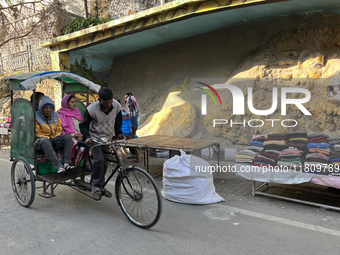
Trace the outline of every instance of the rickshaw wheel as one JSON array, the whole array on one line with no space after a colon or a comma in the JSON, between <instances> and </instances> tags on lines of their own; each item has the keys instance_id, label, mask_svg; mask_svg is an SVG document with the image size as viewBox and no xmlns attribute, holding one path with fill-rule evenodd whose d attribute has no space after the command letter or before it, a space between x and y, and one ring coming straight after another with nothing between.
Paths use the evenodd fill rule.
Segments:
<instances>
[{"instance_id":1,"label":"rickshaw wheel","mask_svg":"<svg viewBox=\"0 0 340 255\"><path fill-rule=\"evenodd\" d=\"M155 225L158 221L161 215L162 205L161 197L156 184L151 176L141 168L133 167L125 170L126 172L125 176L119 175L116 181L116 196L118 203L126 217L135 225L141 228L149 228Z\"/></svg>"},{"instance_id":2,"label":"rickshaw wheel","mask_svg":"<svg viewBox=\"0 0 340 255\"><path fill-rule=\"evenodd\" d=\"M16 198L20 205L24 207L29 207L33 203L35 196L35 177L33 173L32 169L28 162L23 158L16 158L12 165L11 172L11 176L12 188Z\"/></svg>"}]
</instances>

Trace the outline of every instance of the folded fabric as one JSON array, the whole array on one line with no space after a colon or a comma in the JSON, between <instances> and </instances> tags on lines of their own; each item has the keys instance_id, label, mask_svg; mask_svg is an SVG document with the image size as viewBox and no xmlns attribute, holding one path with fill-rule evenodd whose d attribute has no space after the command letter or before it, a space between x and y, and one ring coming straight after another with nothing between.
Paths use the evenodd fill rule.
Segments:
<instances>
[{"instance_id":1,"label":"folded fabric","mask_svg":"<svg viewBox=\"0 0 340 255\"><path fill-rule=\"evenodd\" d=\"M260 138L261 140L263 138L264 139L268 138L268 135L266 134L262 135L254 135L252 136L252 140Z\"/></svg>"},{"instance_id":2,"label":"folded fabric","mask_svg":"<svg viewBox=\"0 0 340 255\"><path fill-rule=\"evenodd\" d=\"M340 158L340 152L332 152L331 156L330 154L330 159L335 158Z\"/></svg>"},{"instance_id":3,"label":"folded fabric","mask_svg":"<svg viewBox=\"0 0 340 255\"><path fill-rule=\"evenodd\" d=\"M269 135L268 133L268 138L275 137L286 137L286 134L282 133L270 133Z\"/></svg>"},{"instance_id":4,"label":"folded fabric","mask_svg":"<svg viewBox=\"0 0 340 255\"><path fill-rule=\"evenodd\" d=\"M285 147L286 146L282 146L274 144L268 144L270 145L265 145L264 148L266 150L277 150L282 151Z\"/></svg>"},{"instance_id":5,"label":"folded fabric","mask_svg":"<svg viewBox=\"0 0 340 255\"><path fill-rule=\"evenodd\" d=\"M330 137L326 134L321 134L315 133L317 134L308 134L307 137L308 138L323 137L328 138Z\"/></svg>"},{"instance_id":6,"label":"folded fabric","mask_svg":"<svg viewBox=\"0 0 340 255\"><path fill-rule=\"evenodd\" d=\"M329 159L329 157L324 154L318 153L313 153L311 154L307 154L306 157L307 161L309 159L319 159L328 161Z\"/></svg>"},{"instance_id":7,"label":"folded fabric","mask_svg":"<svg viewBox=\"0 0 340 255\"><path fill-rule=\"evenodd\" d=\"M286 139L288 139L288 140L292 138L307 138L307 133L300 133L296 132L298 133L289 133L286 135Z\"/></svg>"},{"instance_id":8,"label":"folded fabric","mask_svg":"<svg viewBox=\"0 0 340 255\"><path fill-rule=\"evenodd\" d=\"M274 144L282 146L286 145L286 144L285 140L266 140L268 141L264 141L263 144L264 146L272 144Z\"/></svg>"},{"instance_id":9,"label":"folded fabric","mask_svg":"<svg viewBox=\"0 0 340 255\"><path fill-rule=\"evenodd\" d=\"M340 158L332 158L328 161L333 162L340 162Z\"/></svg>"},{"instance_id":10,"label":"folded fabric","mask_svg":"<svg viewBox=\"0 0 340 255\"><path fill-rule=\"evenodd\" d=\"M237 154L242 155L247 155L255 157L259 154L258 153L251 150L241 150L237 152Z\"/></svg>"},{"instance_id":11,"label":"folded fabric","mask_svg":"<svg viewBox=\"0 0 340 255\"><path fill-rule=\"evenodd\" d=\"M265 152L261 152L261 156L262 155L268 158L274 159L276 162L278 159L278 155L280 155L276 153L272 153L264 151Z\"/></svg>"},{"instance_id":12,"label":"folded fabric","mask_svg":"<svg viewBox=\"0 0 340 255\"><path fill-rule=\"evenodd\" d=\"M328 137L328 141L339 140L340 140L340 136L334 136L332 137Z\"/></svg>"},{"instance_id":13,"label":"folded fabric","mask_svg":"<svg viewBox=\"0 0 340 255\"><path fill-rule=\"evenodd\" d=\"M254 163L267 164L272 166L276 166L276 162L273 162L269 160L261 159L254 159Z\"/></svg>"},{"instance_id":14,"label":"folded fabric","mask_svg":"<svg viewBox=\"0 0 340 255\"><path fill-rule=\"evenodd\" d=\"M321 153L326 155L330 155L330 150L324 149L313 148L309 148L309 152L314 153Z\"/></svg>"},{"instance_id":15,"label":"folded fabric","mask_svg":"<svg viewBox=\"0 0 340 255\"><path fill-rule=\"evenodd\" d=\"M286 145L286 146L291 147L295 147L301 150L304 150L306 148L307 144L308 143L296 142L288 142Z\"/></svg>"},{"instance_id":16,"label":"folded fabric","mask_svg":"<svg viewBox=\"0 0 340 255\"><path fill-rule=\"evenodd\" d=\"M261 138L255 138L250 141L255 141L262 142L266 140L267 139Z\"/></svg>"},{"instance_id":17,"label":"folded fabric","mask_svg":"<svg viewBox=\"0 0 340 255\"><path fill-rule=\"evenodd\" d=\"M266 157L262 155L258 155L255 159L254 157L254 161L261 160L268 160L274 163L276 163L276 160L272 159L273 158Z\"/></svg>"},{"instance_id":18,"label":"folded fabric","mask_svg":"<svg viewBox=\"0 0 340 255\"><path fill-rule=\"evenodd\" d=\"M247 163L251 164L254 162L251 160L243 159L240 159L236 160L236 163Z\"/></svg>"},{"instance_id":19,"label":"folded fabric","mask_svg":"<svg viewBox=\"0 0 340 255\"><path fill-rule=\"evenodd\" d=\"M308 143L306 148L328 148L331 146L327 143Z\"/></svg>"},{"instance_id":20,"label":"folded fabric","mask_svg":"<svg viewBox=\"0 0 340 255\"><path fill-rule=\"evenodd\" d=\"M284 162L288 163L297 164L303 163L303 161L301 160L293 160L287 161L283 160L279 160L280 162Z\"/></svg>"},{"instance_id":21,"label":"folded fabric","mask_svg":"<svg viewBox=\"0 0 340 255\"><path fill-rule=\"evenodd\" d=\"M270 153L279 154L282 152L280 150L268 149L263 152Z\"/></svg>"},{"instance_id":22,"label":"folded fabric","mask_svg":"<svg viewBox=\"0 0 340 255\"><path fill-rule=\"evenodd\" d=\"M236 160L241 159L254 159L254 156L245 155L237 154L236 156Z\"/></svg>"},{"instance_id":23,"label":"folded fabric","mask_svg":"<svg viewBox=\"0 0 340 255\"><path fill-rule=\"evenodd\" d=\"M327 142L331 145L340 145L340 140L328 140Z\"/></svg>"},{"instance_id":24,"label":"folded fabric","mask_svg":"<svg viewBox=\"0 0 340 255\"><path fill-rule=\"evenodd\" d=\"M250 146L245 149L250 150L257 152L260 152L264 149L261 147L254 146Z\"/></svg>"},{"instance_id":25,"label":"folded fabric","mask_svg":"<svg viewBox=\"0 0 340 255\"><path fill-rule=\"evenodd\" d=\"M303 159L299 157L288 157L290 158L284 157L279 158L280 161L290 162L291 161L303 161Z\"/></svg>"},{"instance_id":26,"label":"folded fabric","mask_svg":"<svg viewBox=\"0 0 340 255\"><path fill-rule=\"evenodd\" d=\"M300 157L301 154L298 154L293 153L289 154L282 154L284 155L280 154L278 158L280 159L285 158L287 159L292 158L296 158Z\"/></svg>"},{"instance_id":27,"label":"folded fabric","mask_svg":"<svg viewBox=\"0 0 340 255\"><path fill-rule=\"evenodd\" d=\"M305 161L312 161L324 164L328 164L330 162L328 160L317 158L311 158L307 159L307 157Z\"/></svg>"},{"instance_id":28,"label":"folded fabric","mask_svg":"<svg viewBox=\"0 0 340 255\"><path fill-rule=\"evenodd\" d=\"M328 142L327 138L323 137L318 137L314 138L310 138L308 139L308 143L315 143Z\"/></svg>"},{"instance_id":29,"label":"folded fabric","mask_svg":"<svg viewBox=\"0 0 340 255\"><path fill-rule=\"evenodd\" d=\"M307 138L303 138L299 137L300 138L291 138L290 137L289 142L294 142L292 143L297 142L307 143L308 141L308 139Z\"/></svg>"},{"instance_id":30,"label":"folded fabric","mask_svg":"<svg viewBox=\"0 0 340 255\"><path fill-rule=\"evenodd\" d=\"M252 146L263 147L264 146L262 142L256 141L252 141L248 143L248 146Z\"/></svg>"},{"instance_id":31,"label":"folded fabric","mask_svg":"<svg viewBox=\"0 0 340 255\"><path fill-rule=\"evenodd\" d=\"M281 156L286 155L291 155L291 154L299 156L301 155L301 150L287 149L283 150L280 154Z\"/></svg>"}]
</instances>

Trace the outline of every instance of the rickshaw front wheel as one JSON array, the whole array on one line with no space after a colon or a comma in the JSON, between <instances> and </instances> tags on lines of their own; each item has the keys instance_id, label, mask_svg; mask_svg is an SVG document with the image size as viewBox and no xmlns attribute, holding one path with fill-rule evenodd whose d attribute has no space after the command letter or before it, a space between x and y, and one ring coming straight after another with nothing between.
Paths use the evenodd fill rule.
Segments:
<instances>
[{"instance_id":1,"label":"rickshaw front wheel","mask_svg":"<svg viewBox=\"0 0 340 255\"><path fill-rule=\"evenodd\" d=\"M11 172L11 176L12 188L16 198L20 205L24 207L29 207L33 203L35 196L35 177L33 173L32 169L29 163L23 158L16 158L12 165Z\"/></svg>"}]
</instances>

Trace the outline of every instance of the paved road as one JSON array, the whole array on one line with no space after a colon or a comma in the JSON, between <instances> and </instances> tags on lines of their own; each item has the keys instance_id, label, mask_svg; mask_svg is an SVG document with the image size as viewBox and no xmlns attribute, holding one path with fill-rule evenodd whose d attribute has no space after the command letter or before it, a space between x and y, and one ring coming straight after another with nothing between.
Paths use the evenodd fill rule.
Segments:
<instances>
[{"instance_id":1,"label":"paved road","mask_svg":"<svg viewBox=\"0 0 340 255\"><path fill-rule=\"evenodd\" d=\"M156 226L148 230L142 230L132 225L124 216L114 199L103 198L101 202L97 202L67 187L58 187L56 191L57 196L47 200L37 195L31 207L27 209L20 206L15 199L10 184L10 168L9 155L6 151L0 155L0 200L0 254L83 254L236 254L339 254L340 246L340 226L339 213L312 207L260 197L253 198L250 194L250 186L248 181L240 179L216 179L216 188L219 194L229 199L222 203L202 206L186 205L164 201L162 217ZM156 181L161 189L161 178L157 177Z\"/></svg>"}]
</instances>

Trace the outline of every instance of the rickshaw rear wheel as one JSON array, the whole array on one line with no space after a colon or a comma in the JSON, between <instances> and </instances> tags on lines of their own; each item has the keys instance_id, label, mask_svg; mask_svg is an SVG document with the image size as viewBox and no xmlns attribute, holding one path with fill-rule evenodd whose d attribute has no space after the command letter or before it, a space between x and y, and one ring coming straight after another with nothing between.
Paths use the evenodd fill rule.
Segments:
<instances>
[{"instance_id":1,"label":"rickshaw rear wheel","mask_svg":"<svg viewBox=\"0 0 340 255\"><path fill-rule=\"evenodd\" d=\"M12 164L11 172L11 176L12 188L15 196L20 205L24 207L29 207L33 203L35 196L35 177L33 173L32 169L29 163L23 158L16 158Z\"/></svg>"}]
</instances>

